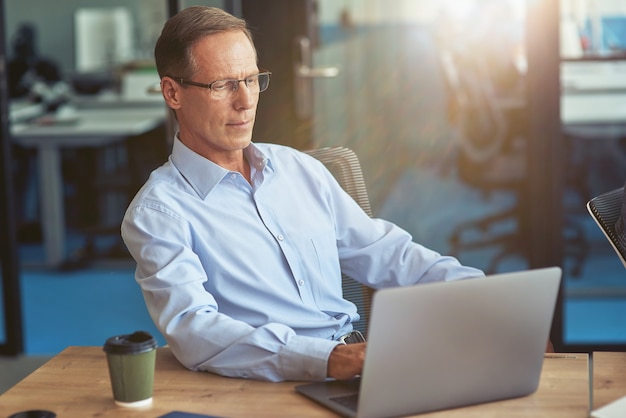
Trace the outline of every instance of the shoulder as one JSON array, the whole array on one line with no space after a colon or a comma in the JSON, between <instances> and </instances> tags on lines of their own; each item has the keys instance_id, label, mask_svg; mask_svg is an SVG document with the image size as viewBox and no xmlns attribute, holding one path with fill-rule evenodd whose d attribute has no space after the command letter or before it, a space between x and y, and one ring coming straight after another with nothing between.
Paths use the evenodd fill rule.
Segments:
<instances>
[{"instance_id":1,"label":"shoulder","mask_svg":"<svg viewBox=\"0 0 626 418\"><path fill-rule=\"evenodd\" d=\"M191 199L197 199L198 197L196 193L172 163L169 161L163 165L154 170L146 181L136 194L130 204L128 209L141 207L148 208L158 211L168 212L172 209L179 207L181 203Z\"/></svg>"}]
</instances>

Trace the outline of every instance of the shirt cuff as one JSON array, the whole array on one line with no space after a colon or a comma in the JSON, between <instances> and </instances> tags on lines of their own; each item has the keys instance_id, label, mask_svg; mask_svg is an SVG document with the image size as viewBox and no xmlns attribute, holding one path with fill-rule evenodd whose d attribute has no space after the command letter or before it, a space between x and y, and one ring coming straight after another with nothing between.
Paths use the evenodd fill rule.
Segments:
<instances>
[{"instance_id":1,"label":"shirt cuff","mask_svg":"<svg viewBox=\"0 0 626 418\"><path fill-rule=\"evenodd\" d=\"M284 375L287 380L319 381L327 378L327 365L330 354L340 342L313 337L300 336L296 335L290 339L288 344L284 347L284 351L281 356Z\"/></svg>"}]
</instances>

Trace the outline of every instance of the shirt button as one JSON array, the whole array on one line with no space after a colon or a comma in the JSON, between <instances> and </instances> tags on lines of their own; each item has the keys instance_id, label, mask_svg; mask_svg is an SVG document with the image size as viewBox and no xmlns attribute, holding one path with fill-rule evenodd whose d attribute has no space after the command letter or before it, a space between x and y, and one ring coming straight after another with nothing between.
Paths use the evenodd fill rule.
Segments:
<instances>
[{"instance_id":1,"label":"shirt button","mask_svg":"<svg viewBox=\"0 0 626 418\"><path fill-rule=\"evenodd\" d=\"M233 173L233 174L230 175L231 179L234 180L236 179L237 175Z\"/></svg>"},{"instance_id":2,"label":"shirt button","mask_svg":"<svg viewBox=\"0 0 626 418\"><path fill-rule=\"evenodd\" d=\"M298 283L301 287L302 286L304 285L304 280L299 280Z\"/></svg>"},{"instance_id":3,"label":"shirt button","mask_svg":"<svg viewBox=\"0 0 626 418\"><path fill-rule=\"evenodd\" d=\"M277 238L279 241L283 241L284 240L284 236L282 234L278 234L277 237Z\"/></svg>"}]
</instances>

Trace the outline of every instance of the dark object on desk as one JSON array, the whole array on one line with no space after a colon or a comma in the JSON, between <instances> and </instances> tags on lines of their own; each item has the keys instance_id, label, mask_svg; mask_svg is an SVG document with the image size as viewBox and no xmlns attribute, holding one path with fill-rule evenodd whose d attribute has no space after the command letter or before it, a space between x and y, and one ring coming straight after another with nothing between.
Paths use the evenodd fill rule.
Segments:
<instances>
[{"instance_id":1,"label":"dark object on desk","mask_svg":"<svg viewBox=\"0 0 626 418\"><path fill-rule=\"evenodd\" d=\"M32 93L32 89L36 82L42 82L46 84L52 84L62 80L61 72L57 64L47 58L38 56L36 44L37 38L36 28L32 24L26 23L22 23L18 28L16 33L13 37L12 42L14 57L7 65L9 95L13 98L25 96Z\"/></svg>"},{"instance_id":2,"label":"dark object on desk","mask_svg":"<svg viewBox=\"0 0 626 418\"><path fill-rule=\"evenodd\" d=\"M32 82L34 78L42 79L45 83L53 82L57 82L61 80L61 76L59 70L53 62L43 59L37 60L37 63L31 66L24 61L17 59L8 62L8 84L10 97L15 98L26 96L31 92Z\"/></svg>"},{"instance_id":3,"label":"dark object on desk","mask_svg":"<svg viewBox=\"0 0 626 418\"><path fill-rule=\"evenodd\" d=\"M172 412L162 415L156 418L220 418L220 417L212 415L208 415L195 413L192 413L180 411L172 411Z\"/></svg>"},{"instance_id":4,"label":"dark object on desk","mask_svg":"<svg viewBox=\"0 0 626 418\"><path fill-rule=\"evenodd\" d=\"M587 209L619 257L625 268L626 266L626 248L624 241L626 237L621 225L618 232L617 224L625 208L624 193L624 187L604 193L594 198L587 203Z\"/></svg>"},{"instance_id":5,"label":"dark object on desk","mask_svg":"<svg viewBox=\"0 0 626 418\"><path fill-rule=\"evenodd\" d=\"M31 410L19 412L9 416L8 418L55 418L57 415L53 412L45 410Z\"/></svg>"},{"instance_id":6,"label":"dark object on desk","mask_svg":"<svg viewBox=\"0 0 626 418\"><path fill-rule=\"evenodd\" d=\"M72 88L77 94L84 95L94 95L99 93L103 90L112 86L113 82L112 75L108 73L79 73L72 76L71 81Z\"/></svg>"}]
</instances>

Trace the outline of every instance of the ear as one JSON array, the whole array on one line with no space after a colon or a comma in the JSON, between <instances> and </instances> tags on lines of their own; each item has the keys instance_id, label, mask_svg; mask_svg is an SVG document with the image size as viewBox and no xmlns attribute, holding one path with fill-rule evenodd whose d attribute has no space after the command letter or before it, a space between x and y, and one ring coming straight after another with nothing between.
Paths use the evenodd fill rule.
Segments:
<instances>
[{"instance_id":1,"label":"ear","mask_svg":"<svg viewBox=\"0 0 626 418\"><path fill-rule=\"evenodd\" d=\"M169 77L166 76L161 79L160 87L161 85L161 91L166 103L170 108L175 110L181 108L180 97L180 90L181 86Z\"/></svg>"}]
</instances>

